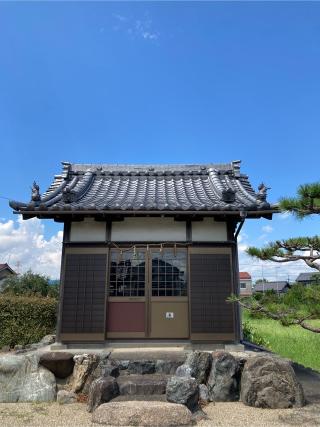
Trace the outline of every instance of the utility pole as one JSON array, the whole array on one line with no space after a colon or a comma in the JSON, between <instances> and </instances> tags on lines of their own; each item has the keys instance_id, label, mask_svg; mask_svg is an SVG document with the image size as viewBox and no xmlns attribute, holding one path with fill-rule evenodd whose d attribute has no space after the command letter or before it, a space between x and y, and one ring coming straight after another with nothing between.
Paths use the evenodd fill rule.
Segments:
<instances>
[{"instance_id":1,"label":"utility pole","mask_svg":"<svg viewBox=\"0 0 320 427\"><path fill-rule=\"evenodd\" d=\"M20 274L20 270L21 262L18 260L16 263L17 274Z\"/></svg>"},{"instance_id":2,"label":"utility pole","mask_svg":"<svg viewBox=\"0 0 320 427\"><path fill-rule=\"evenodd\" d=\"M261 266L262 278L263 290L263 294L265 290L265 286L264 271L263 264Z\"/></svg>"},{"instance_id":3,"label":"utility pole","mask_svg":"<svg viewBox=\"0 0 320 427\"><path fill-rule=\"evenodd\" d=\"M278 275L278 271L280 267L275 267L276 269L276 282L277 286L276 284L277 288L277 293L279 296L279 290Z\"/></svg>"}]
</instances>

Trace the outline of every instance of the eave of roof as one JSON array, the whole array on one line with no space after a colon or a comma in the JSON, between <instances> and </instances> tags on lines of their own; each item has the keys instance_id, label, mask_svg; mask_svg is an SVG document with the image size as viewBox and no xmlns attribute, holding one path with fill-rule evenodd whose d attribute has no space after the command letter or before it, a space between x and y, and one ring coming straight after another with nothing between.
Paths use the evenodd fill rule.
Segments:
<instances>
[{"instance_id":1,"label":"eave of roof","mask_svg":"<svg viewBox=\"0 0 320 427\"><path fill-rule=\"evenodd\" d=\"M7 264L0 264L0 271L7 270L9 270L11 273L16 274L16 272Z\"/></svg>"},{"instance_id":2,"label":"eave of roof","mask_svg":"<svg viewBox=\"0 0 320 427\"><path fill-rule=\"evenodd\" d=\"M127 215L143 214L154 215L200 215L223 216L228 215L247 217L271 217L273 213L278 211L276 207L270 205L265 199L265 189L256 194L252 188L246 175L240 173L240 162L236 161L229 164L181 165L107 165L103 164L95 165L88 164L80 165L63 162L63 173L56 176L50 187L42 196L38 195L29 203L10 201L10 205L16 213L22 214L25 219L33 216L50 218L63 215L73 216L84 215L92 215L103 216L112 214Z\"/></svg>"}]
</instances>

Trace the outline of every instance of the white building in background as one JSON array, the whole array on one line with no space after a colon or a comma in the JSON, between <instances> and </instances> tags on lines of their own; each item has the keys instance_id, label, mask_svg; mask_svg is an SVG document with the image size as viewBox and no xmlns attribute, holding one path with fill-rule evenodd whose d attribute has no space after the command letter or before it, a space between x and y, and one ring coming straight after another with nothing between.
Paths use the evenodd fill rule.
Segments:
<instances>
[{"instance_id":1,"label":"white building in background","mask_svg":"<svg viewBox=\"0 0 320 427\"><path fill-rule=\"evenodd\" d=\"M241 272L239 273L240 281L240 296L251 296L252 294L252 280L251 275L247 272Z\"/></svg>"},{"instance_id":2,"label":"white building in background","mask_svg":"<svg viewBox=\"0 0 320 427\"><path fill-rule=\"evenodd\" d=\"M17 273L6 263L4 264L0 264L0 291L2 290L3 284L6 278L7 278L12 275L14 275Z\"/></svg>"}]
</instances>

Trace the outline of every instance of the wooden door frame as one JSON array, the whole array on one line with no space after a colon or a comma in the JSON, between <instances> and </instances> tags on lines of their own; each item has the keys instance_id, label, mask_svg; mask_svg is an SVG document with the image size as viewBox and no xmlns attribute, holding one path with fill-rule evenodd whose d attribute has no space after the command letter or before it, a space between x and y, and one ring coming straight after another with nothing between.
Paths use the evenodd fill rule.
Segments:
<instances>
[{"instance_id":1,"label":"wooden door frame","mask_svg":"<svg viewBox=\"0 0 320 427\"><path fill-rule=\"evenodd\" d=\"M136 302L144 302L145 306L145 328L144 332L108 332L108 319L106 316L105 323L105 333L106 339L110 339L137 338L143 339L147 338L147 323L148 323L146 307L147 307L147 284L148 272L147 251L147 247L138 247L137 251L145 253L144 262L145 260L145 279L144 296L128 296L130 297L121 296L109 297L110 283L110 275L111 269L112 251L133 251L132 247L126 247L116 248L111 248L109 253L107 271L108 271L107 277L106 290L107 288L106 297L106 305L107 307L109 302L121 302L125 303Z\"/></svg>"},{"instance_id":2,"label":"wooden door frame","mask_svg":"<svg viewBox=\"0 0 320 427\"><path fill-rule=\"evenodd\" d=\"M152 302L188 302L188 323L189 339L190 333L190 308L189 310L190 298L189 271L189 262L188 247L177 247L175 251L184 251L186 254L187 296L164 296L152 297L152 253L158 251L158 243L151 244L138 245L137 250L145 253L145 293L144 297L109 297L111 263L112 255L112 251L124 251L133 250L131 246L125 246L118 248L110 248L108 259L107 278L106 307L109 302L131 302L136 301L145 303L145 332L108 332L107 317L105 320L106 325L105 329L106 333L106 339L122 339L129 338L152 339L151 334L151 318ZM163 251L170 250L174 250L174 244L169 244L163 247Z\"/></svg>"}]
</instances>

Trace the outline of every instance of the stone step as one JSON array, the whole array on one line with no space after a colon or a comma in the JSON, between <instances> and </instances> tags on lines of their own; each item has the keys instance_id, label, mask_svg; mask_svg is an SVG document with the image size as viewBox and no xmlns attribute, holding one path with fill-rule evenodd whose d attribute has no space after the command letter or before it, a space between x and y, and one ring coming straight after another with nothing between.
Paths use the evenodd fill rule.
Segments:
<instances>
[{"instance_id":1,"label":"stone step","mask_svg":"<svg viewBox=\"0 0 320 427\"><path fill-rule=\"evenodd\" d=\"M159 359L155 360L145 359L127 360L123 360L109 359L119 367L120 375L126 375L131 374L140 375L153 374L172 375L176 372L177 368L183 364L184 360L178 359Z\"/></svg>"},{"instance_id":2,"label":"stone step","mask_svg":"<svg viewBox=\"0 0 320 427\"><path fill-rule=\"evenodd\" d=\"M120 395L111 400L113 401L111 402L136 401L166 401L166 395L164 394L153 394L151 395Z\"/></svg>"},{"instance_id":3,"label":"stone step","mask_svg":"<svg viewBox=\"0 0 320 427\"><path fill-rule=\"evenodd\" d=\"M101 405L93 412L92 420L94 425L99 424L118 426L157 426L161 427L184 426L190 426L194 424L191 412L183 405L166 402L145 401L117 402L112 401Z\"/></svg>"},{"instance_id":4,"label":"stone step","mask_svg":"<svg viewBox=\"0 0 320 427\"><path fill-rule=\"evenodd\" d=\"M154 374L136 375L132 374L130 375L125 375L117 377L117 382L119 386L120 395L158 395L165 394L167 382L171 375Z\"/></svg>"}]
</instances>

